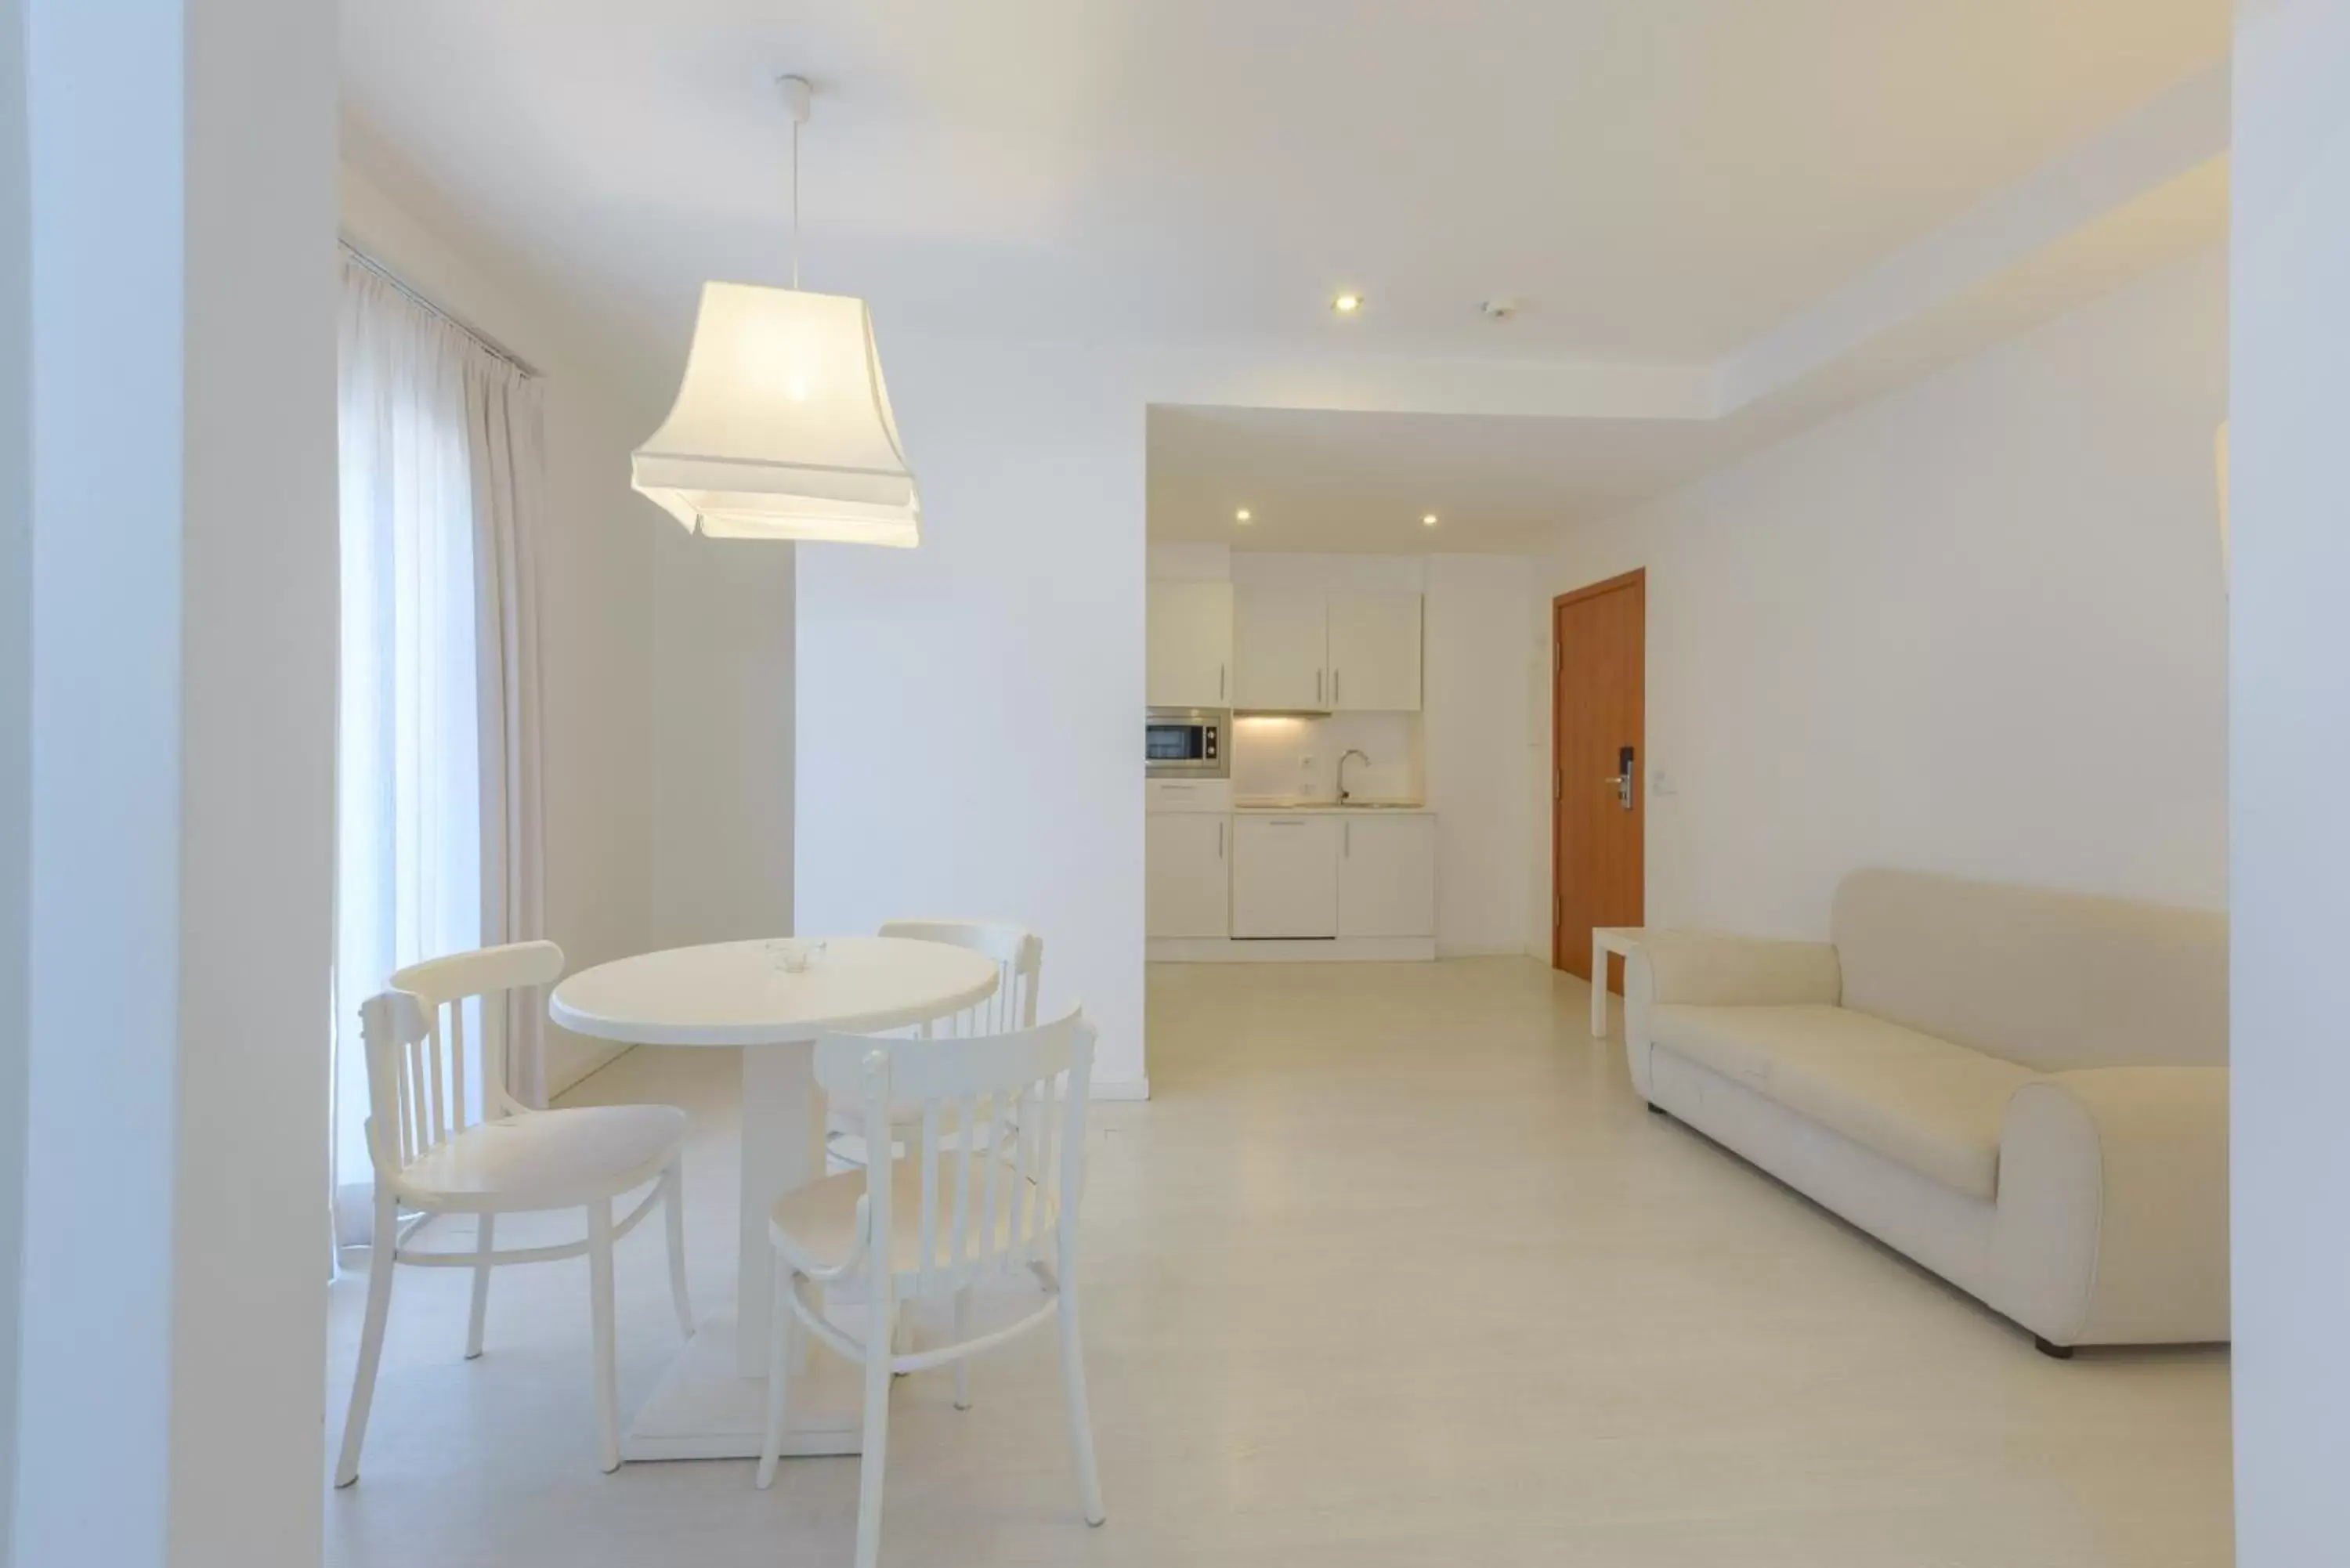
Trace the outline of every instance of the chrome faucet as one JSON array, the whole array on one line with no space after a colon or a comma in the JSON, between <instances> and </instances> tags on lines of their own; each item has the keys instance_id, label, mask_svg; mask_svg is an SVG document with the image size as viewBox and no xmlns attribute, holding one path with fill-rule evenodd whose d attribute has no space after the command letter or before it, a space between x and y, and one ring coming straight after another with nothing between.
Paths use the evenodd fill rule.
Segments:
<instances>
[{"instance_id":1,"label":"chrome faucet","mask_svg":"<svg viewBox=\"0 0 2350 1568\"><path fill-rule=\"evenodd\" d=\"M1350 798L1345 781L1345 769L1348 760L1359 758L1367 765L1372 762L1366 753L1358 749L1350 748L1341 755L1337 764L1337 798L1342 805Z\"/></svg>"}]
</instances>

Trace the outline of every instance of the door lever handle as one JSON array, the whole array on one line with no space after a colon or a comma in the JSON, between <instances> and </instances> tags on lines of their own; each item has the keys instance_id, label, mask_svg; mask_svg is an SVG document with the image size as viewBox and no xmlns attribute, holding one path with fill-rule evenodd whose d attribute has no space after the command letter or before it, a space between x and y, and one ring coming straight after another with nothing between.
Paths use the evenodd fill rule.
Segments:
<instances>
[{"instance_id":1,"label":"door lever handle","mask_svg":"<svg viewBox=\"0 0 2350 1568\"><path fill-rule=\"evenodd\" d=\"M1619 805L1623 810L1629 812L1635 809L1635 748L1629 744L1618 748L1618 774L1606 776L1604 781L1615 786L1617 791Z\"/></svg>"}]
</instances>

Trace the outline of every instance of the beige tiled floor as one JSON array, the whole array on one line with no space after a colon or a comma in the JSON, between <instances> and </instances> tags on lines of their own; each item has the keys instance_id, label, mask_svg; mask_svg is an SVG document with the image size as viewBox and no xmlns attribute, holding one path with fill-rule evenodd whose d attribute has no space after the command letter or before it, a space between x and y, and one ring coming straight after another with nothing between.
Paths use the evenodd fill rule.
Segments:
<instances>
[{"instance_id":1,"label":"beige tiled floor","mask_svg":"<svg viewBox=\"0 0 2350 1568\"><path fill-rule=\"evenodd\" d=\"M980 1364L973 1411L955 1413L937 1376L899 1384L882 1553L894 1564L1588 1564L1815 1568L2197 1568L2229 1563L2228 1364L2218 1351L2038 1357L2021 1333L1632 1099L1617 1047L1587 1038L1583 986L1526 960L1427 965L1159 967L1150 976L1150 1105L1099 1108L1081 1272L1108 1524L1088 1532L1076 1518L1047 1336ZM594 1463L582 1263L502 1273L483 1361L463 1363L464 1276L404 1270L361 1483L328 1500L328 1562L340 1566L845 1563L855 1506L853 1460L794 1461L769 1495L752 1490L748 1463L634 1465L604 1478ZM582 1098L667 1098L697 1115L690 1164L694 1289L704 1303L724 1298L733 1222L732 1057L640 1050L588 1083ZM619 1269L623 1404L641 1398L676 1345L654 1227L622 1243ZM362 1281L335 1288L330 1438L338 1428Z\"/></svg>"}]
</instances>

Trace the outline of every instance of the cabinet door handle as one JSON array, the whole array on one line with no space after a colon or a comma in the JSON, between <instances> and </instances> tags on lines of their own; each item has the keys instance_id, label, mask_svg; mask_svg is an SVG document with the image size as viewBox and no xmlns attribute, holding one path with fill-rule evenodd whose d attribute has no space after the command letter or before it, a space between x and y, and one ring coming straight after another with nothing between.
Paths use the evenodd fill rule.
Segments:
<instances>
[{"instance_id":1,"label":"cabinet door handle","mask_svg":"<svg viewBox=\"0 0 2350 1568\"><path fill-rule=\"evenodd\" d=\"M1227 667L1220 663L1219 671L1219 701L1223 701L1225 696L1227 677Z\"/></svg>"},{"instance_id":2,"label":"cabinet door handle","mask_svg":"<svg viewBox=\"0 0 2350 1568\"><path fill-rule=\"evenodd\" d=\"M1315 701L1317 704L1323 701L1324 684L1325 675L1323 670L1317 669L1316 675L1316 692Z\"/></svg>"},{"instance_id":3,"label":"cabinet door handle","mask_svg":"<svg viewBox=\"0 0 2350 1568\"><path fill-rule=\"evenodd\" d=\"M1338 706L1342 701L1340 693L1341 671L1333 669L1330 679L1331 688L1331 701L1333 706Z\"/></svg>"},{"instance_id":4,"label":"cabinet door handle","mask_svg":"<svg viewBox=\"0 0 2350 1568\"><path fill-rule=\"evenodd\" d=\"M1351 821L1344 821L1342 825L1342 855L1351 857Z\"/></svg>"},{"instance_id":5,"label":"cabinet door handle","mask_svg":"<svg viewBox=\"0 0 2350 1568\"><path fill-rule=\"evenodd\" d=\"M1225 851L1226 824L1221 819L1218 823L1219 842L1218 846L1219 860L1224 858Z\"/></svg>"}]
</instances>

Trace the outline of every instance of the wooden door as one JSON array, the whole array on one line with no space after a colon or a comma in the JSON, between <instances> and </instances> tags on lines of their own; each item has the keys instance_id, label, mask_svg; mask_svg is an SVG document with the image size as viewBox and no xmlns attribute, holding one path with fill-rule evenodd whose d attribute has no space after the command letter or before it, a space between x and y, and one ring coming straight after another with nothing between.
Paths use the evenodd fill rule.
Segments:
<instances>
[{"instance_id":1,"label":"wooden door","mask_svg":"<svg viewBox=\"0 0 2350 1568\"><path fill-rule=\"evenodd\" d=\"M1638 571L1559 597L1555 602L1554 965L1600 985L1620 990L1620 960L1610 959L1608 976L1591 975L1591 931L1596 926L1638 926L1643 923L1645 805L1648 760L1644 734L1645 572ZM1615 782L1628 771L1628 784Z\"/></svg>"}]
</instances>

